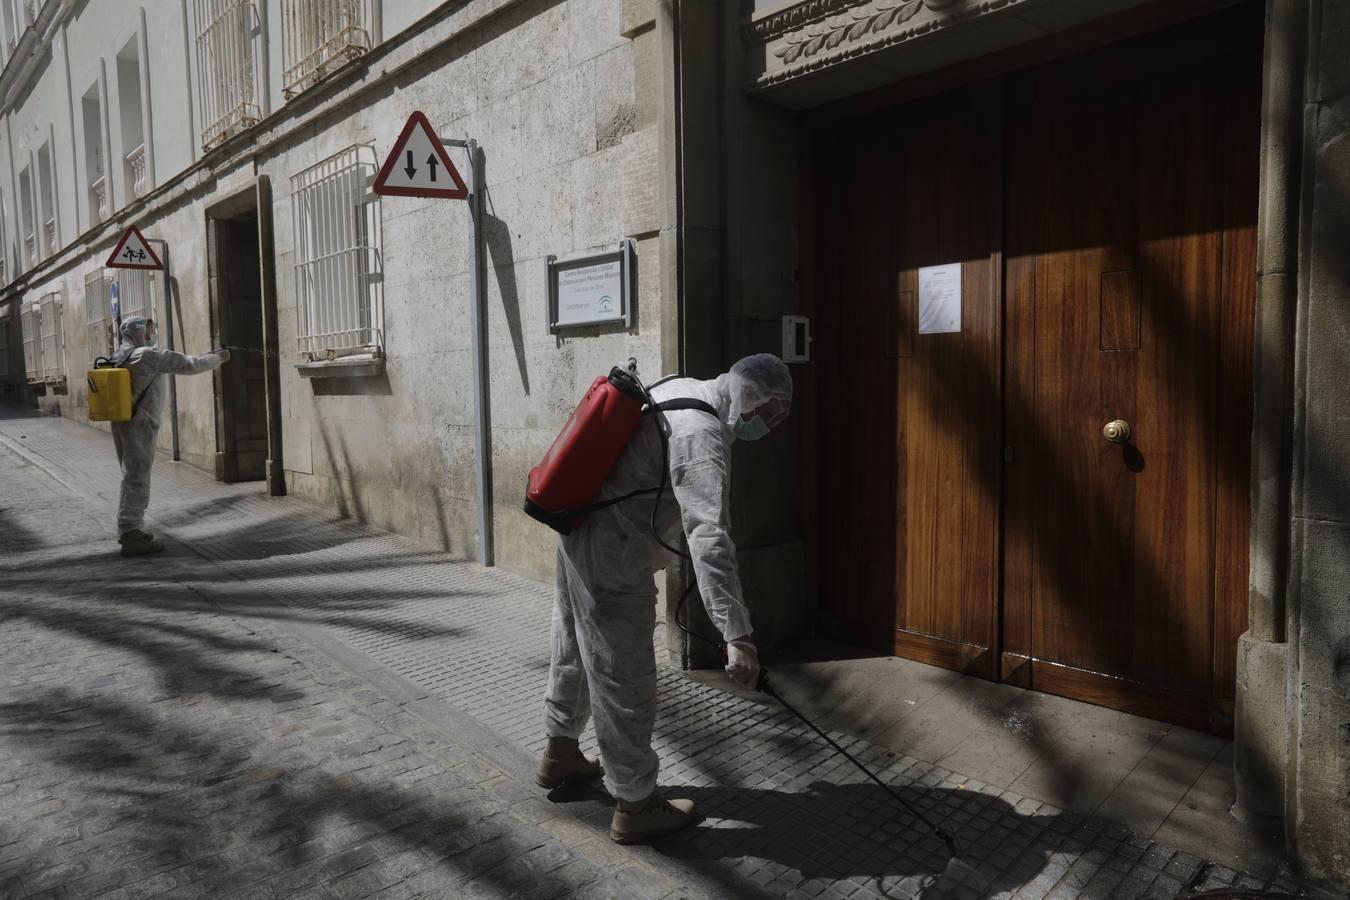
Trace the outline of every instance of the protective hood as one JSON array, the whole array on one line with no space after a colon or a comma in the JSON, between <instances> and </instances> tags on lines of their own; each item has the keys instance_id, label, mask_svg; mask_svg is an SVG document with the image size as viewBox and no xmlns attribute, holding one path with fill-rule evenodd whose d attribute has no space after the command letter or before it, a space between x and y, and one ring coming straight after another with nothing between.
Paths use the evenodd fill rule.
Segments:
<instances>
[{"instance_id":1,"label":"protective hood","mask_svg":"<svg viewBox=\"0 0 1350 900\"><path fill-rule=\"evenodd\" d=\"M743 414L751 412L775 401L790 405L793 394L793 385L790 370L779 358L771 354L763 353L743 358L736 363L728 374L718 379L719 386L727 392L729 403L727 425L733 428Z\"/></svg>"},{"instance_id":2,"label":"protective hood","mask_svg":"<svg viewBox=\"0 0 1350 900\"><path fill-rule=\"evenodd\" d=\"M118 365L125 364L126 360L134 350L148 345L147 333L149 320L142 316L133 315L125 318L121 321L120 332L120 342L113 360Z\"/></svg>"}]
</instances>

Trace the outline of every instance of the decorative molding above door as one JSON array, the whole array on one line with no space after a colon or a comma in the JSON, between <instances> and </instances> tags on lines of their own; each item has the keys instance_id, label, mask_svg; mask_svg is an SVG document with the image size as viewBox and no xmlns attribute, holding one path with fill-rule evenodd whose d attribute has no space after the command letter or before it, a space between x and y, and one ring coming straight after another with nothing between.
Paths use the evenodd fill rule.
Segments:
<instances>
[{"instance_id":1,"label":"decorative molding above door","mask_svg":"<svg viewBox=\"0 0 1350 900\"><path fill-rule=\"evenodd\" d=\"M1111 20L1110 40L1118 40L1206 14L1233 4L1234 0L803 0L743 19L745 90L775 104L800 109L818 106L1055 35L1080 31L1079 36L1054 47L1047 59L1075 47L1085 50L1103 43L1102 28L1092 29L1094 22Z\"/></svg>"},{"instance_id":2,"label":"decorative molding above door","mask_svg":"<svg viewBox=\"0 0 1350 900\"><path fill-rule=\"evenodd\" d=\"M762 89L801 77L821 69L880 52L934 33L969 27L970 23L1025 5L1045 5L1045 0L806 0L750 21L744 29L751 62L751 87Z\"/></svg>"}]
</instances>

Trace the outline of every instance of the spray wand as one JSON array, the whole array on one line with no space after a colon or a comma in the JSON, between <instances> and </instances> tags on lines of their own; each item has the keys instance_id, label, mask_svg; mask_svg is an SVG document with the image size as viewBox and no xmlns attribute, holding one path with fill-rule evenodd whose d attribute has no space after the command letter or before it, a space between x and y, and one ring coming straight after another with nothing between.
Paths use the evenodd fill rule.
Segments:
<instances>
[{"instance_id":1,"label":"spray wand","mask_svg":"<svg viewBox=\"0 0 1350 900\"><path fill-rule=\"evenodd\" d=\"M930 820L919 810L835 741L805 715L785 700L770 682L768 670L761 666L754 689L775 699L786 709L803 722L833 749L845 758L888 793L911 815L920 821L946 845L950 859L945 872L950 875L969 871L969 866L959 860L959 849L954 837L948 832ZM687 635L718 648L723 658L727 657L727 643L714 641L696 633L685 626L682 620L683 605L690 591L686 590L677 607L675 618L676 625Z\"/></svg>"},{"instance_id":2,"label":"spray wand","mask_svg":"<svg viewBox=\"0 0 1350 900\"><path fill-rule=\"evenodd\" d=\"M770 682L768 670L762 666L754 689L773 698L810 728L833 749L849 761L894 798L908 813L921 822L944 843L950 858L943 875L960 878L972 871L969 866L959 859L959 849L953 836L930 820L889 785L884 782L779 694ZM642 388L648 404L657 415L657 428L663 451L662 479L652 509L650 527L655 541L670 553L688 560L693 560L689 553L668 544L661 538L656 525L656 515L668 482L669 460L669 426L664 413L651 395L651 389L675 376L669 376ZM677 605L674 617L677 627L688 636L718 648L724 660L727 656L727 644L710 639L691 630L683 623L683 609L690 594L697 583L693 581L685 588ZM636 377L636 359L629 359L629 369Z\"/></svg>"}]
</instances>

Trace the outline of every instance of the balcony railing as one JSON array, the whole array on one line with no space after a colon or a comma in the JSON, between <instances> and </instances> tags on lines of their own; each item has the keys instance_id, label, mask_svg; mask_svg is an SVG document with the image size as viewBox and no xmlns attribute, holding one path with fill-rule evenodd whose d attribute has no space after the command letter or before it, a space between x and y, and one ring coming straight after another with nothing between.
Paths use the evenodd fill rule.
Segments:
<instances>
[{"instance_id":1,"label":"balcony railing","mask_svg":"<svg viewBox=\"0 0 1350 900\"><path fill-rule=\"evenodd\" d=\"M0 255L0 285L8 284L7 269L6 261L3 255ZM0 251L1 254L4 251Z\"/></svg>"},{"instance_id":2,"label":"balcony railing","mask_svg":"<svg viewBox=\"0 0 1350 900\"><path fill-rule=\"evenodd\" d=\"M48 219L45 223L44 227L46 240L46 249L49 254L54 252L58 248L57 239L57 225L54 217Z\"/></svg>"},{"instance_id":3,"label":"balcony railing","mask_svg":"<svg viewBox=\"0 0 1350 900\"><path fill-rule=\"evenodd\" d=\"M147 180L145 158L145 147L143 143L127 154L126 160L129 171L134 196L138 198L144 196L147 186Z\"/></svg>"},{"instance_id":4,"label":"balcony railing","mask_svg":"<svg viewBox=\"0 0 1350 900\"><path fill-rule=\"evenodd\" d=\"M108 213L108 206L106 180L103 175L90 184L90 207L97 219L97 223L106 220Z\"/></svg>"},{"instance_id":5,"label":"balcony railing","mask_svg":"<svg viewBox=\"0 0 1350 900\"><path fill-rule=\"evenodd\" d=\"M284 56L283 88L285 99L290 100L348 62L368 52L372 43L370 33L371 15L370 0L282 0Z\"/></svg>"},{"instance_id":6,"label":"balcony railing","mask_svg":"<svg viewBox=\"0 0 1350 900\"><path fill-rule=\"evenodd\" d=\"M28 264L30 267L36 264L37 260L37 243L36 234L30 234L25 237L26 256Z\"/></svg>"},{"instance_id":7,"label":"balcony railing","mask_svg":"<svg viewBox=\"0 0 1350 900\"><path fill-rule=\"evenodd\" d=\"M40 0L25 0L24 7L26 22L27 26L31 26L37 22L42 4Z\"/></svg>"},{"instance_id":8,"label":"balcony railing","mask_svg":"<svg viewBox=\"0 0 1350 900\"><path fill-rule=\"evenodd\" d=\"M261 117L256 88L254 54L252 35L257 15L250 0L196 0L198 83L204 125L202 139L203 149L209 149L257 123Z\"/></svg>"}]
</instances>

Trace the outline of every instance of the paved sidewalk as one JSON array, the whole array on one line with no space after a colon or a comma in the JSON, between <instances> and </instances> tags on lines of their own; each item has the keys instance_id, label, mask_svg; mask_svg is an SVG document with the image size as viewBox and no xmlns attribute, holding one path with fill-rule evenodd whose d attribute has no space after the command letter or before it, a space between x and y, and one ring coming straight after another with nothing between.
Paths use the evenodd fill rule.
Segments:
<instances>
[{"instance_id":1,"label":"paved sidewalk","mask_svg":"<svg viewBox=\"0 0 1350 900\"><path fill-rule=\"evenodd\" d=\"M539 798L492 755L473 751L441 727L371 688L366 681L266 620L277 615L241 615L209 602L193 587L203 576L201 561L180 553L128 568L108 559L109 530L87 503L37 469L0 448L0 772L0 897L388 897L437 896L549 897L716 896L661 874Z\"/></svg>"},{"instance_id":2,"label":"paved sidewalk","mask_svg":"<svg viewBox=\"0 0 1350 900\"><path fill-rule=\"evenodd\" d=\"M1193 886L1294 887L1286 876L1240 872L1131 834L1105 820L1065 811L834 731L833 736L956 834L975 873L961 884L936 879L946 862L942 846L778 706L663 669L656 737L664 785L697 800L708 816L701 826L652 848L616 848L603 835L611 811L596 789L543 799L528 783L533 754L541 747L540 702L547 667L550 590L535 582L465 562L292 500L264 498L256 485L223 486L187 466L157 463L150 525L171 547L155 562L119 560L109 527L118 479L107 436L59 418L0 418L0 546L8 555L0 570L0 670L5 676L0 732L10 762L0 764L0 808L17 827L0 832L0 882L37 890L41 859L85 868L51 877L80 896L81 879L114 878L182 896L176 883L213 858L221 883L242 887L241 873L288 896L289 880L309 870L318 896L417 895L550 896L549 891L641 896L746 896L1179 897ZM124 842L161 863L167 875L53 843L82 821L97 825L67 840ZM505 849L491 879L468 863L488 844ZM319 854L292 861L285 848L295 845ZM14 467L5 447L35 465ZM42 812L61 825L33 827Z\"/></svg>"}]
</instances>

